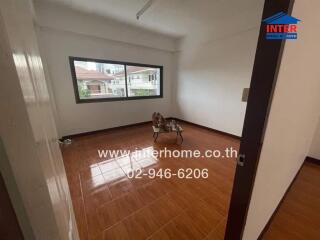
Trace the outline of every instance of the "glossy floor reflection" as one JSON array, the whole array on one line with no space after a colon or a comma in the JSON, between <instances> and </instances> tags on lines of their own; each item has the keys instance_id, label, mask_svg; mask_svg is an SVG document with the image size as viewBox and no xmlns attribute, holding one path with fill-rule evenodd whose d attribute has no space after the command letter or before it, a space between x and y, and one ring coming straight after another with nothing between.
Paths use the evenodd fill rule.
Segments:
<instances>
[{"instance_id":1,"label":"glossy floor reflection","mask_svg":"<svg viewBox=\"0 0 320 240\"><path fill-rule=\"evenodd\" d=\"M203 152L207 149L224 151L226 147L239 148L239 140L217 133L187 124L182 124L184 129L184 141L182 145L176 144L176 135L164 134L160 136L157 143L153 143L151 124L140 125L81 137L74 138L72 144L62 147L63 156L79 232L81 240L122 239L223 239L225 225L235 169L235 159L221 157L217 159L201 158L197 159L179 158L155 158L150 153L142 156L134 154L123 154L117 157L99 157L98 150L104 149L140 151L152 152L153 149L157 150L167 148L172 150L197 149ZM210 176L206 179L179 179L176 175L168 179L152 178L145 175L138 179L128 177L131 170L141 169L144 174L150 169L160 169L163 168L176 172L181 168L202 169L207 168Z\"/></svg>"}]
</instances>

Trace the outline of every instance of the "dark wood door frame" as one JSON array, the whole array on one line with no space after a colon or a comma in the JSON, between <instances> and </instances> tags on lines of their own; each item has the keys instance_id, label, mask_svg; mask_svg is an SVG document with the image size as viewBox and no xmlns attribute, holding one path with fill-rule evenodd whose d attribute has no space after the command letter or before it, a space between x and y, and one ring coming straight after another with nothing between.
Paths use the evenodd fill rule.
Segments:
<instances>
[{"instance_id":1,"label":"dark wood door frame","mask_svg":"<svg viewBox=\"0 0 320 240\"><path fill-rule=\"evenodd\" d=\"M250 203L257 167L259 160L264 130L268 117L269 107L271 103L274 88L277 78L285 42L284 40L266 40L266 30L265 23L261 22L260 30L251 80L250 89L241 140L239 156L244 156L241 161L237 166L234 181L225 236L225 240L241 240L246 222L248 208ZM281 11L291 14L294 0L265 0L262 17L264 19L272 15Z\"/></svg>"}]
</instances>

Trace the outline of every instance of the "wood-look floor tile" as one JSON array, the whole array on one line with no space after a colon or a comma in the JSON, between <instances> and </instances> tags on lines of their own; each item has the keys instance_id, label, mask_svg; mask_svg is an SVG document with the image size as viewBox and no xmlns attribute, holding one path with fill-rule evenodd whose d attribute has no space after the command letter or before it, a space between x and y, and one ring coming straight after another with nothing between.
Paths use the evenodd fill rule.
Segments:
<instances>
[{"instance_id":1,"label":"wood-look floor tile","mask_svg":"<svg viewBox=\"0 0 320 240\"><path fill-rule=\"evenodd\" d=\"M224 220L221 220L217 227L213 229L205 239L206 240L224 240L225 231L226 227L226 218L222 219Z\"/></svg>"},{"instance_id":2,"label":"wood-look floor tile","mask_svg":"<svg viewBox=\"0 0 320 240\"><path fill-rule=\"evenodd\" d=\"M174 239L170 238L169 234L162 229L161 229L154 234L150 236L151 237L147 239L149 240L172 240Z\"/></svg>"},{"instance_id":3,"label":"wood-look floor tile","mask_svg":"<svg viewBox=\"0 0 320 240\"><path fill-rule=\"evenodd\" d=\"M91 212L86 212L87 223L88 235L88 240L91 240L95 238L104 230L104 226L100 220L98 215L96 212L90 211Z\"/></svg>"},{"instance_id":4,"label":"wood-look floor tile","mask_svg":"<svg viewBox=\"0 0 320 240\"><path fill-rule=\"evenodd\" d=\"M172 199L167 195L165 196L160 198L150 204L147 208L151 211L154 218L155 218L158 225L161 226L167 223L175 217L180 213L182 212L182 209L172 201Z\"/></svg>"},{"instance_id":5,"label":"wood-look floor tile","mask_svg":"<svg viewBox=\"0 0 320 240\"><path fill-rule=\"evenodd\" d=\"M210 208L214 209L218 212L223 216L227 216L229 209L230 196L226 196L226 195L222 193L218 193L214 195L210 195L209 197L203 199L210 207Z\"/></svg>"},{"instance_id":6,"label":"wood-look floor tile","mask_svg":"<svg viewBox=\"0 0 320 240\"><path fill-rule=\"evenodd\" d=\"M102 174L100 169L97 165L95 166L94 166L80 170L80 175L81 179L83 182L88 180L92 179L92 178Z\"/></svg>"},{"instance_id":7,"label":"wood-look floor tile","mask_svg":"<svg viewBox=\"0 0 320 240\"><path fill-rule=\"evenodd\" d=\"M103 205L112 200L112 197L110 192L107 186L102 186L89 194L84 196L84 201L87 213L89 211L96 211L97 208Z\"/></svg>"},{"instance_id":8,"label":"wood-look floor tile","mask_svg":"<svg viewBox=\"0 0 320 240\"><path fill-rule=\"evenodd\" d=\"M198 181L190 181L185 183L185 188L192 194L199 197L200 198L206 198L210 196L211 193L212 195L212 191L209 186L211 185L209 184L208 184L205 186L200 180Z\"/></svg>"},{"instance_id":9,"label":"wood-look floor tile","mask_svg":"<svg viewBox=\"0 0 320 240\"><path fill-rule=\"evenodd\" d=\"M79 198L73 198L73 202L74 212L76 220L79 236L81 240L88 240L88 233L85 209L84 206L83 200L80 196Z\"/></svg>"},{"instance_id":10,"label":"wood-look floor tile","mask_svg":"<svg viewBox=\"0 0 320 240\"><path fill-rule=\"evenodd\" d=\"M148 158L137 160L137 163L143 168L145 168L152 167L158 163L158 161L153 158L149 157L151 158Z\"/></svg>"},{"instance_id":11,"label":"wood-look floor tile","mask_svg":"<svg viewBox=\"0 0 320 240\"><path fill-rule=\"evenodd\" d=\"M136 170L141 169L141 167L138 163L134 162L133 163L125 165L122 165L121 168L124 172L127 175L131 173L133 171L138 171Z\"/></svg>"},{"instance_id":12,"label":"wood-look floor tile","mask_svg":"<svg viewBox=\"0 0 320 240\"><path fill-rule=\"evenodd\" d=\"M110 192L113 198L115 198L127 193L131 192L135 190L134 187L128 178L122 178L118 181L116 181L109 184L108 185Z\"/></svg>"},{"instance_id":13,"label":"wood-look floor tile","mask_svg":"<svg viewBox=\"0 0 320 240\"><path fill-rule=\"evenodd\" d=\"M273 224L272 227L272 231L268 231L264 234L263 239L266 240L281 240L285 239L300 240L304 240L307 239L302 236L299 236L299 233L296 232L291 229L287 228L282 228L284 227L277 224Z\"/></svg>"},{"instance_id":14,"label":"wood-look floor tile","mask_svg":"<svg viewBox=\"0 0 320 240\"><path fill-rule=\"evenodd\" d=\"M204 234L200 232L191 219L184 213L178 216L166 225L162 229L170 239L182 239L189 240L187 239L198 240L202 239L206 236Z\"/></svg>"},{"instance_id":15,"label":"wood-look floor tile","mask_svg":"<svg viewBox=\"0 0 320 240\"><path fill-rule=\"evenodd\" d=\"M109 184L113 182L120 181L125 178L127 178L126 175L123 170L119 167L117 168L116 168L107 172L103 173L103 176L106 182L107 183Z\"/></svg>"},{"instance_id":16,"label":"wood-look floor tile","mask_svg":"<svg viewBox=\"0 0 320 240\"><path fill-rule=\"evenodd\" d=\"M81 180L81 185L83 194L86 195L90 194L91 193L105 185L106 185L107 182L103 176L104 175L97 175L99 176L92 177L92 178L88 180L83 182Z\"/></svg>"},{"instance_id":17,"label":"wood-look floor tile","mask_svg":"<svg viewBox=\"0 0 320 240\"><path fill-rule=\"evenodd\" d=\"M116 159L100 159L97 153L97 149L123 150L162 149L166 147L171 150L180 149L198 149L203 151L207 149L222 149L233 146L236 150L239 146L239 141L216 133L186 124L184 134L185 142L181 145L176 145L175 136L163 135L156 144L150 136L151 126L147 125L112 131L74 139L72 144L62 148L64 162L80 237L81 240L123 239L160 239L164 240L173 239L223 239L236 164L234 159L202 159L198 161L191 159L159 158L155 159L151 157L139 158L124 157ZM278 240L286 239L295 240L305 239L316 240L320 239L319 213L320 191L320 167L313 164L306 163L297 179L275 217L270 227L263 239ZM207 168L209 172L209 179L192 180L173 178L167 181L161 181L147 177L127 180L127 170L136 169L141 167L145 173L150 169L170 168L173 172L181 168ZM218 223L220 216L222 220Z\"/></svg>"},{"instance_id":18,"label":"wood-look floor tile","mask_svg":"<svg viewBox=\"0 0 320 240\"><path fill-rule=\"evenodd\" d=\"M300 215L300 217L293 211L289 211L283 210L276 220L275 221L277 225L281 226L285 225L289 230L290 228L290 232L295 233L296 236L300 238L308 239L316 239L320 236L319 229L317 226L319 224Z\"/></svg>"},{"instance_id":19,"label":"wood-look floor tile","mask_svg":"<svg viewBox=\"0 0 320 240\"><path fill-rule=\"evenodd\" d=\"M220 223L223 216L204 202L199 201L190 208L185 211L184 215L189 218L193 225L199 231L205 236L207 235Z\"/></svg>"},{"instance_id":20,"label":"wood-look floor tile","mask_svg":"<svg viewBox=\"0 0 320 240\"><path fill-rule=\"evenodd\" d=\"M144 203L149 203L159 198L168 192L159 186L160 183L157 181L155 180L151 182L144 185L136 189L137 192L140 196Z\"/></svg>"},{"instance_id":21,"label":"wood-look floor tile","mask_svg":"<svg viewBox=\"0 0 320 240\"><path fill-rule=\"evenodd\" d=\"M98 165L102 173L108 172L115 169L119 168L119 166L116 161L112 161L114 160L110 161L106 161L98 163Z\"/></svg>"},{"instance_id":22,"label":"wood-look floor tile","mask_svg":"<svg viewBox=\"0 0 320 240\"><path fill-rule=\"evenodd\" d=\"M73 174L69 176L67 180L68 180L68 183L70 192L72 199L76 199L82 196L80 179L79 174Z\"/></svg>"},{"instance_id":23,"label":"wood-look floor tile","mask_svg":"<svg viewBox=\"0 0 320 240\"><path fill-rule=\"evenodd\" d=\"M131 183L137 188L138 188L147 184L155 180L153 179L152 179L148 176L142 175L147 173L146 169L145 171L143 168L139 178L135 178L137 177L130 178ZM137 173L139 172L135 172L135 176L137 176Z\"/></svg>"},{"instance_id":24,"label":"wood-look floor tile","mask_svg":"<svg viewBox=\"0 0 320 240\"><path fill-rule=\"evenodd\" d=\"M127 231L126 226L122 223L124 222L120 222L109 229L103 232L103 240L130 240L131 238L130 234Z\"/></svg>"},{"instance_id":25,"label":"wood-look floor tile","mask_svg":"<svg viewBox=\"0 0 320 240\"><path fill-rule=\"evenodd\" d=\"M185 209L189 208L195 204L199 201L200 201L200 198L199 198L195 195L188 192L187 189L178 189L180 190L173 191L168 194L168 195L174 204L178 206L182 209Z\"/></svg>"},{"instance_id":26,"label":"wood-look floor tile","mask_svg":"<svg viewBox=\"0 0 320 240\"><path fill-rule=\"evenodd\" d=\"M159 228L152 214L148 208L143 208L129 217L125 219L119 223L104 231L104 235L105 239L120 239L137 240L141 240L145 239L149 236ZM119 231L123 231L120 233L119 235Z\"/></svg>"},{"instance_id":27,"label":"wood-look floor tile","mask_svg":"<svg viewBox=\"0 0 320 240\"><path fill-rule=\"evenodd\" d=\"M320 217L319 213L320 209L320 166L310 163L305 163L296 179L274 217L269 227L263 237L263 239L278 240L282 239L299 240L305 239L314 240L320 239Z\"/></svg>"},{"instance_id":28,"label":"wood-look floor tile","mask_svg":"<svg viewBox=\"0 0 320 240\"><path fill-rule=\"evenodd\" d=\"M231 192L234 172L236 164L234 160L171 158L131 155L114 158L109 156L103 159L98 156L98 149L120 150L145 151L160 150L165 148L173 150L192 149L198 149L203 151L207 149L221 149L231 146L238 148L240 143L231 138L187 124L183 124L185 141L180 145L176 143L176 137L170 134L161 136L158 142L154 143L152 138L151 125L137 126L74 138L72 144L62 148L65 166L81 240L124 239L186 239L203 239L208 232L216 225L219 217L223 218L228 207L228 196ZM176 173L181 168L201 169L208 168L209 172L209 178L205 180L201 179L181 179L174 177L167 179L152 178L145 176L138 178L128 179L128 172L134 170L141 169L144 174L150 169L158 170L167 168ZM314 189L307 180L306 189Z\"/></svg>"},{"instance_id":29,"label":"wood-look floor tile","mask_svg":"<svg viewBox=\"0 0 320 240\"><path fill-rule=\"evenodd\" d=\"M136 192L132 192L124 195L98 208L97 211L99 216L100 222L104 229L109 227L119 221L128 216L132 213L136 211L144 206L144 204L140 197Z\"/></svg>"},{"instance_id":30,"label":"wood-look floor tile","mask_svg":"<svg viewBox=\"0 0 320 240\"><path fill-rule=\"evenodd\" d=\"M123 166L136 164L138 163L133 159L129 156L131 155L125 155L127 156L123 156L116 159L116 162L121 166Z\"/></svg>"}]
</instances>

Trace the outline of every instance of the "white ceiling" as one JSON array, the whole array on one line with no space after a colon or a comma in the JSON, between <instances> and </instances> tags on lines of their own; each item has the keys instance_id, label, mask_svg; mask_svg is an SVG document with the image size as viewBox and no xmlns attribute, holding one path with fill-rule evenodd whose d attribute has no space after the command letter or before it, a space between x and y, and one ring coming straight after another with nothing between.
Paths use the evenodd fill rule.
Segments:
<instances>
[{"instance_id":1,"label":"white ceiling","mask_svg":"<svg viewBox=\"0 0 320 240\"><path fill-rule=\"evenodd\" d=\"M250 19L250 14L256 18L257 11L261 12L262 0L156 0L154 4L147 10L140 20L136 20L136 14L148 0L40 0L42 1L53 2L66 7L83 12L97 15L136 26L169 36L177 38L193 34L199 34L212 31L221 32L223 21L228 22L230 27L230 18L240 21L244 20L248 25L248 16ZM258 23L251 23L254 26Z\"/></svg>"}]
</instances>

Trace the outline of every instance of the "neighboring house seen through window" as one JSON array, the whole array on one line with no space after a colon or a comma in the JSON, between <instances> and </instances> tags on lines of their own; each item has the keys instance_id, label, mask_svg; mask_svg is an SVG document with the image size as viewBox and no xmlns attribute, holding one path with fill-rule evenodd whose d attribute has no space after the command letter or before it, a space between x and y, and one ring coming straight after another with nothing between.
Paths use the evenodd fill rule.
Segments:
<instances>
[{"instance_id":1,"label":"neighboring house seen through window","mask_svg":"<svg viewBox=\"0 0 320 240\"><path fill-rule=\"evenodd\" d=\"M112 61L92 59L73 57L69 57L71 70L77 103L104 101L129 100L136 99L161 98L163 94L162 92L163 70L162 66L149 65L137 63L132 63Z\"/></svg>"}]
</instances>

